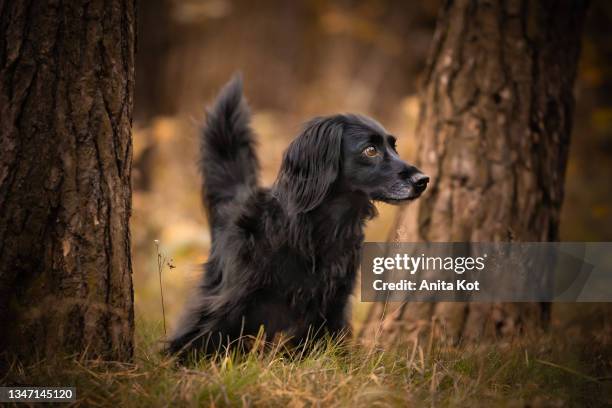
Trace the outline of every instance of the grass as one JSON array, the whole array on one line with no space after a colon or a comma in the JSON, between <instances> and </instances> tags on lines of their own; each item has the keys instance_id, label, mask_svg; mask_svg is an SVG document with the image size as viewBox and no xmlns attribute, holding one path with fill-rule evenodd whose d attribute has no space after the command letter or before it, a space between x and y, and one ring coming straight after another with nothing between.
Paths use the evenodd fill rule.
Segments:
<instances>
[{"instance_id":1,"label":"grass","mask_svg":"<svg viewBox=\"0 0 612 408\"><path fill-rule=\"evenodd\" d=\"M91 361L75 358L65 359L58 369L43 363L27 368L15 368L2 383L77 386L78 405L130 407L175 406L273 406L293 407L312 406L364 407L387 406L608 406L612 403L611 348L606 338L572 338L555 333L529 341L458 348L448 347L434 343L432 347L415 344L398 345L384 350L347 343L324 341L315 345L312 353L302 357L255 348L247 355L222 354L213 359L201 359L185 367L176 365L172 359L160 355L158 340L164 335L161 322L153 323L140 320L138 324L136 355L133 364Z\"/></svg>"}]
</instances>

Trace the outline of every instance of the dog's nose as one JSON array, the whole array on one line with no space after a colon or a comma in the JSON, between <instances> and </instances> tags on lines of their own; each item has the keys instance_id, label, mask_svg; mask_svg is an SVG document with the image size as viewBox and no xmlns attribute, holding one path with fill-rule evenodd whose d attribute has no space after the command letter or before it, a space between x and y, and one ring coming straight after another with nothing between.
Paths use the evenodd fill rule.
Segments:
<instances>
[{"instance_id":1,"label":"dog's nose","mask_svg":"<svg viewBox=\"0 0 612 408\"><path fill-rule=\"evenodd\" d=\"M417 173L411 177L411 180L414 186L418 193L419 193L423 192L426 188L429 181L429 177L421 173Z\"/></svg>"}]
</instances>

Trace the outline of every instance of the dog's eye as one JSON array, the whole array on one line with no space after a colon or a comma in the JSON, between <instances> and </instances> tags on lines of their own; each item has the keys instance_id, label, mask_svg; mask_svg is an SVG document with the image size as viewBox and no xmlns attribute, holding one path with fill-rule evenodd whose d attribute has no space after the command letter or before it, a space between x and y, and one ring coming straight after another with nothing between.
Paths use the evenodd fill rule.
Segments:
<instances>
[{"instance_id":1,"label":"dog's eye","mask_svg":"<svg viewBox=\"0 0 612 408\"><path fill-rule=\"evenodd\" d=\"M363 154L368 157L375 157L379 154L378 153L377 149L373 146L369 146L363 150Z\"/></svg>"}]
</instances>

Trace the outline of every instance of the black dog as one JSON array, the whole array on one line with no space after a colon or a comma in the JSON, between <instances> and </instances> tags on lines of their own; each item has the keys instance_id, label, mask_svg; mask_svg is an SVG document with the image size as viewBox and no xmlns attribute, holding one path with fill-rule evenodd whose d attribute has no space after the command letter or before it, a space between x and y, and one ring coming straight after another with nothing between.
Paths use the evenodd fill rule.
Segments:
<instances>
[{"instance_id":1,"label":"black dog","mask_svg":"<svg viewBox=\"0 0 612 408\"><path fill-rule=\"evenodd\" d=\"M201 143L201 169L204 180L203 197L212 231L212 249L195 302L188 309L168 348L169 352L183 356L191 350L209 354L245 335L257 335L262 325L268 340L278 334L288 335L297 346L308 338L316 339L324 334L337 335L348 329L348 300L353 291L363 238L364 222L376 215L372 200L397 203L417 198L427 186L428 177L398 157L394 138L377 122L367 117L349 114L317 118L310 121L286 151L277 180L269 190L257 186L258 163L253 150L254 138L249 126L249 111L242 97L242 82L236 78L224 87L208 114Z\"/></svg>"}]
</instances>

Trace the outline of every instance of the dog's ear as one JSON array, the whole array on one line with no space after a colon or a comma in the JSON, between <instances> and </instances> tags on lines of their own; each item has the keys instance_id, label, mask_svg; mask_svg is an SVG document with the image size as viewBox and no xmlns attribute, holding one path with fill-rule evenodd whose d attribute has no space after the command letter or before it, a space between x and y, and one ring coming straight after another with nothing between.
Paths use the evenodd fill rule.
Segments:
<instances>
[{"instance_id":1,"label":"dog's ear","mask_svg":"<svg viewBox=\"0 0 612 408\"><path fill-rule=\"evenodd\" d=\"M320 205L334 182L337 178L341 164L341 151L343 124L337 117L329 117L325 118L315 118L307 124L302 132L290 145L285 153L276 186L279 197L291 214L304 213L309 211Z\"/></svg>"}]
</instances>

